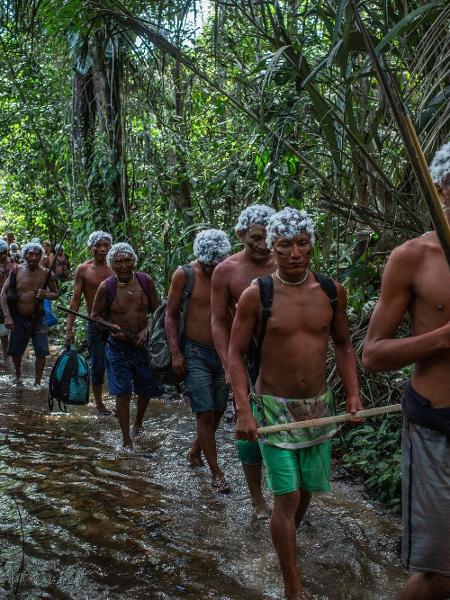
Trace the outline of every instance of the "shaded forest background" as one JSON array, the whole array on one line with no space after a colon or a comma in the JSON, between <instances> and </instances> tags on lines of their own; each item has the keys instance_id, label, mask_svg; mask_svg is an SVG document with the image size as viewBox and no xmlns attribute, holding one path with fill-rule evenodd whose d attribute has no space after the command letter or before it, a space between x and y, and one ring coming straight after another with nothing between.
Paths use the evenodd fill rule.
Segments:
<instances>
[{"instance_id":1,"label":"shaded forest background","mask_svg":"<svg viewBox=\"0 0 450 600\"><path fill-rule=\"evenodd\" d=\"M392 246L429 229L429 220L390 113L384 101L347 0L0 0L0 231L13 230L20 242L32 236L50 237L55 242L68 225L72 230L68 253L74 263L86 259L86 238L93 229L107 229L118 240L129 240L137 250L141 268L151 271L164 294L175 266L189 258L193 234L205 226L221 227L230 233L241 209L254 202L305 208L313 214L318 230L314 267L342 280L349 294L349 314L355 346L360 350L370 312L377 297L382 266ZM449 110L450 5L447 0L372 0L360 3L361 13L379 51L383 50L410 109L428 159L449 134ZM399 486L399 418L395 415L341 435L337 445L344 465L363 474L369 489L378 497L397 507ZM396 401L407 370L396 374L362 378L364 402L368 405Z\"/></svg>"}]
</instances>

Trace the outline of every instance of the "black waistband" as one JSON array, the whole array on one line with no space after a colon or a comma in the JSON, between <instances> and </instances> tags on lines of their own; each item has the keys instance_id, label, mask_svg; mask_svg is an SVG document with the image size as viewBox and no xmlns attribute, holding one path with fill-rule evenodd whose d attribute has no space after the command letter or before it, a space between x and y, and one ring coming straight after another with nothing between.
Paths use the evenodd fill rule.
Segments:
<instances>
[{"instance_id":1,"label":"black waistband","mask_svg":"<svg viewBox=\"0 0 450 600\"><path fill-rule=\"evenodd\" d=\"M203 349L211 351L216 352L214 345L207 345L196 341L184 336L184 342L188 342L188 343L199 347Z\"/></svg>"},{"instance_id":2,"label":"black waistband","mask_svg":"<svg viewBox=\"0 0 450 600\"><path fill-rule=\"evenodd\" d=\"M405 414L408 419L415 424L435 430L445 435L450 439L450 408L434 408L431 404L429 400L422 396L413 389L409 381L405 385L402 400L402 407Z\"/></svg>"}]
</instances>

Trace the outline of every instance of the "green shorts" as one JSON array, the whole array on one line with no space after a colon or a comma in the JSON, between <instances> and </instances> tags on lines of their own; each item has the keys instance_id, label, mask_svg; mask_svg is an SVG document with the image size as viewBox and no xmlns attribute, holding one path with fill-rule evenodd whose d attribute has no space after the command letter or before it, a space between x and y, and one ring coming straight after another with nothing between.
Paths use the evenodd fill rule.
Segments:
<instances>
[{"instance_id":1,"label":"green shorts","mask_svg":"<svg viewBox=\"0 0 450 600\"><path fill-rule=\"evenodd\" d=\"M260 447L258 442L254 442L245 440L236 440L236 445L240 462L244 465L258 465L262 463L262 459Z\"/></svg>"},{"instance_id":2,"label":"green shorts","mask_svg":"<svg viewBox=\"0 0 450 600\"><path fill-rule=\"evenodd\" d=\"M265 466L268 486L274 495L281 495L296 491L300 488L310 492L330 492L330 485L331 439L316 445L299 449L287 449L259 442Z\"/></svg>"}]
</instances>

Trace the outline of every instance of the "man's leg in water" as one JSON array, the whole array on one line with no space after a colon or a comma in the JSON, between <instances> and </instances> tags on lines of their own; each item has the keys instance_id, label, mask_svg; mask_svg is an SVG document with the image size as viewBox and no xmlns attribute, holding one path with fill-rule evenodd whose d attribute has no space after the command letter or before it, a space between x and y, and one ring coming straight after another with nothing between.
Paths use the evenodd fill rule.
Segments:
<instances>
[{"instance_id":1,"label":"man's leg in water","mask_svg":"<svg viewBox=\"0 0 450 600\"><path fill-rule=\"evenodd\" d=\"M311 501L312 496L311 492L307 491L303 489L300 489L300 498L298 507L295 516L295 522L297 529L302 521L305 515Z\"/></svg>"},{"instance_id":2,"label":"man's leg in water","mask_svg":"<svg viewBox=\"0 0 450 600\"><path fill-rule=\"evenodd\" d=\"M8 336L6 335L1 337L1 342L3 355L3 359L5 363L7 362L8 358L7 350L8 348Z\"/></svg>"},{"instance_id":3,"label":"man's leg in water","mask_svg":"<svg viewBox=\"0 0 450 600\"><path fill-rule=\"evenodd\" d=\"M138 395L137 398L137 404L136 411L135 420L133 428L133 435L139 435L143 430L143 419L150 399L148 396L144 396Z\"/></svg>"},{"instance_id":4,"label":"man's leg in water","mask_svg":"<svg viewBox=\"0 0 450 600\"><path fill-rule=\"evenodd\" d=\"M92 385L92 389L96 405L97 411L101 414L106 415L111 413L105 405L102 398L105 367L105 343L99 330L94 324L89 322L88 325L88 342L89 362Z\"/></svg>"},{"instance_id":5,"label":"man's leg in water","mask_svg":"<svg viewBox=\"0 0 450 600\"><path fill-rule=\"evenodd\" d=\"M215 436L215 432L219 423L223 413L216 414L216 411L205 411L203 412L196 413L197 425L197 438L213 477L223 477L223 474L217 463L217 450Z\"/></svg>"},{"instance_id":6,"label":"man's leg in water","mask_svg":"<svg viewBox=\"0 0 450 600\"><path fill-rule=\"evenodd\" d=\"M41 383L42 377L46 362L46 358L44 357L36 357L35 362L35 382L34 380L35 385L40 385Z\"/></svg>"},{"instance_id":7,"label":"man's leg in water","mask_svg":"<svg viewBox=\"0 0 450 600\"><path fill-rule=\"evenodd\" d=\"M22 357L22 355L18 356L12 356L14 366L15 370L16 380L20 380L21 378Z\"/></svg>"},{"instance_id":8,"label":"man's leg in water","mask_svg":"<svg viewBox=\"0 0 450 600\"><path fill-rule=\"evenodd\" d=\"M303 589L299 578L296 557L296 516L300 503L300 490L296 491L274 497L274 506L271 517L270 526L271 535L281 568L284 584L285 595L287 599L308 598Z\"/></svg>"},{"instance_id":9,"label":"man's leg in water","mask_svg":"<svg viewBox=\"0 0 450 600\"><path fill-rule=\"evenodd\" d=\"M265 500L262 489L262 462L257 464L242 464L243 469L250 495L252 504L256 513L259 518L269 516L270 512Z\"/></svg>"},{"instance_id":10,"label":"man's leg in water","mask_svg":"<svg viewBox=\"0 0 450 600\"><path fill-rule=\"evenodd\" d=\"M123 444L124 448L132 448L132 443L130 435L130 408L131 394L126 394L128 395L116 396L116 413L121 429L123 440Z\"/></svg>"},{"instance_id":11,"label":"man's leg in water","mask_svg":"<svg viewBox=\"0 0 450 600\"><path fill-rule=\"evenodd\" d=\"M401 600L444 600L450 598L450 577L446 577L438 574L430 573L416 573L407 580L406 585L400 593L398 599Z\"/></svg>"},{"instance_id":12,"label":"man's leg in water","mask_svg":"<svg viewBox=\"0 0 450 600\"><path fill-rule=\"evenodd\" d=\"M198 437L196 437L187 456L189 461L193 467L204 466L204 464L201 455L201 451L202 449ZM214 411L215 418L214 421L214 432L216 432L224 412Z\"/></svg>"}]
</instances>

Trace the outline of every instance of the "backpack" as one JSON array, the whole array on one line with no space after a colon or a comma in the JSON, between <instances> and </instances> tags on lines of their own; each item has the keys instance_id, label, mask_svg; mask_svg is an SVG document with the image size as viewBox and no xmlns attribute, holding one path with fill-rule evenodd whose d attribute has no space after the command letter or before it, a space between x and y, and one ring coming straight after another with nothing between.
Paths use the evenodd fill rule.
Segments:
<instances>
[{"instance_id":1,"label":"backpack","mask_svg":"<svg viewBox=\"0 0 450 600\"><path fill-rule=\"evenodd\" d=\"M172 370L172 359L170 350L165 331L165 319L167 304L167 298L158 308L153 315L149 327L148 357L151 370L161 383L169 385L177 385L183 378L175 374ZM189 299L193 289L195 281L195 274L191 265L187 264L182 266L186 279L184 288L182 301L180 307L178 323L178 337L181 342L184 331L185 318Z\"/></svg>"},{"instance_id":2,"label":"backpack","mask_svg":"<svg viewBox=\"0 0 450 600\"><path fill-rule=\"evenodd\" d=\"M257 278L262 308L262 314L259 334L256 342L253 336L247 356L247 361L249 377L252 384L255 385L259 372L262 346L266 331L268 319L270 318L273 299L273 293L274 287L272 274ZM337 291L336 285L333 279L326 275L312 271L314 277L328 297L333 311L333 318L338 304Z\"/></svg>"},{"instance_id":3,"label":"backpack","mask_svg":"<svg viewBox=\"0 0 450 600\"><path fill-rule=\"evenodd\" d=\"M58 400L59 410L66 410L66 405L81 405L88 404L89 400L90 382L88 363L81 354L79 354L73 346L64 349L59 355L51 371L49 382L49 407L50 413L53 409L54 399Z\"/></svg>"}]
</instances>

